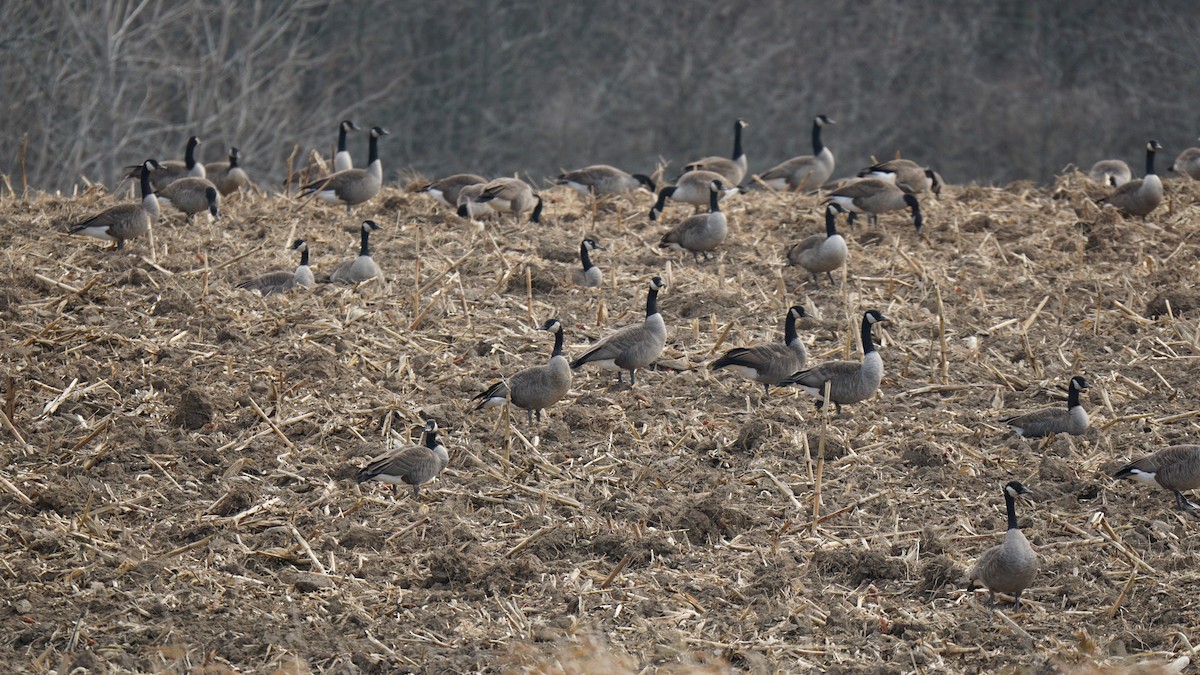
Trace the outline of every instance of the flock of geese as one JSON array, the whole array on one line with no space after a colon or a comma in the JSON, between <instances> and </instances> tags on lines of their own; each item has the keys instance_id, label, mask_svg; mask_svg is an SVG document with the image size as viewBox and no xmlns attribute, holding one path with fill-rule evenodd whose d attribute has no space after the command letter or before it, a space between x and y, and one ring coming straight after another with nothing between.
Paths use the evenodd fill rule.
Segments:
<instances>
[{"instance_id":1,"label":"flock of geese","mask_svg":"<svg viewBox=\"0 0 1200 675\"><path fill-rule=\"evenodd\" d=\"M804 269L818 288L821 274L834 285L833 273L847 263L847 244L837 230L838 215L875 217L908 209L918 236L923 223L919 197L940 194L943 182L938 172L903 158L877 163L859 171L856 177L834 180L835 156L822 140L822 130L836 122L825 115L816 115L811 128L812 154L792 158L758 175L751 175L743 144L744 120L736 120L731 157L706 157L686 165L673 184L659 187L647 174L631 174L608 165L594 165L561 174L556 181L594 200L642 189L658 194L647 218L660 220L670 200L707 208L676 223L662 235L660 246L707 258L727 240L729 227L720 205L728 196L757 189L821 194L826 230L799 241L786 252L787 263ZM538 328L555 336L549 362L525 368L494 384L473 398L477 409L509 405L525 410L530 425L541 424L543 413L570 392L573 371L587 365L615 371L620 385L627 370L630 387L636 386L637 372L654 364L665 347L668 326L658 308L658 294L666 285L657 275L648 284L644 320L608 333L572 362L564 354L564 324L554 317ZM861 317L862 360L811 364L796 322L807 315L803 307L793 305L785 315L783 341L731 349L709 364L712 371L726 370L762 385L765 400L773 387L797 387L815 398L818 408L832 402L840 415L842 406L867 401L878 392L885 368L873 340L873 328L889 319L876 309L867 309ZM110 241L115 249L148 232L164 203L191 217L204 211L219 219L221 198L249 186L249 178L239 166L239 149L231 148L226 162L203 165L195 157L200 138L189 138L183 161L146 160L126 171L140 186L140 201L108 209L70 226L67 231ZM477 219L500 213L539 223L544 204L534 187L519 178L487 178L465 172L430 182L419 189L463 218ZM1039 560L1018 526L1014 501L1031 490L1014 480L1003 487L1008 520L1004 542L984 552L968 575L971 587L978 583L989 589L992 604L997 592L1011 595L1016 606L1036 575ZM371 127L367 168L355 168L346 146L348 133L360 130L352 121L342 121L339 126L332 172L301 187L301 194L351 209L376 197L384 182L378 142L388 131ZM427 420L423 444L395 447L370 461L357 475L358 482L371 480L410 485L416 500L420 486L436 478L449 462L447 450L438 440L436 421ZM1155 155L1163 146L1153 139L1146 144L1145 176L1134 180L1128 165L1119 160L1100 160L1088 171L1091 178L1114 189L1101 200L1128 216L1147 217L1163 200L1163 185L1155 171ZM1177 445L1130 463L1113 475L1152 484L1171 492L1179 510L1200 510L1181 493L1200 487L1200 445ZM1025 439L1086 432L1090 422L1079 398L1089 385L1082 376L1070 378L1066 406L1038 410L1003 420ZM274 271L240 282L237 287L267 295L312 287L316 280L309 264L309 246L299 238L290 247L301 256L296 270ZM340 262L328 276L331 283L358 284L383 275L370 254L369 237L381 227L370 219L362 221L359 256ZM600 287L604 277L589 255L603 247L587 238L580 243L581 268L574 277L577 285ZM1188 148L1177 157L1170 170L1200 181L1200 148Z\"/></svg>"}]
</instances>

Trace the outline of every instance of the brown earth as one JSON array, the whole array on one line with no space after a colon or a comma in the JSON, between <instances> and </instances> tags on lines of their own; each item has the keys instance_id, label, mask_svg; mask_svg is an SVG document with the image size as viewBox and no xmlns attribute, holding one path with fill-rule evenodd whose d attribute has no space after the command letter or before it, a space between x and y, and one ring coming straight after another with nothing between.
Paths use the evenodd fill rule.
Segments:
<instances>
[{"instance_id":1,"label":"brown earth","mask_svg":"<svg viewBox=\"0 0 1200 675\"><path fill-rule=\"evenodd\" d=\"M546 189L547 216L540 228L493 221L484 230L447 214L422 196L393 189L358 213L276 197L234 197L221 224L184 225L174 213L154 229L156 249L137 239L119 253L63 232L63 225L119 200L99 193L1 200L0 331L4 346L0 551L5 590L0 671L123 672L727 672L1041 672L1120 668L1187 655L1200 636L1200 518L1175 512L1169 494L1105 477L1124 461L1164 445L1200 439L1197 186L1170 182L1170 201L1145 222L1095 208L1102 190L1071 174L1054 187L950 188L940 200L925 198L926 237L920 240L899 213L845 228L852 255L844 285L814 288L781 263L788 244L823 227L815 197L752 193L728 201L733 236L718 260L698 264L655 247L665 226L646 221L646 195L591 208L574 194ZM569 355L612 328L640 320L647 280L655 273L670 283L659 303L672 330L661 371L640 373L637 389L615 388L613 375L585 367L537 434L519 412L472 411L468 398L505 374L546 360L551 344L532 328L553 315L565 321ZM879 335L887 373L880 396L828 419L799 391L777 391L763 404L760 386L705 369L715 350L779 337L784 311L800 301L816 316L800 327L814 359L855 357L861 311L878 307L893 320ZM1043 564L1022 611L988 614L985 593L966 594L962 575L1005 526L1001 485L1016 478L1036 492L1019 517ZM371 241L388 281L261 298L233 285L261 271L295 266L284 247L296 234L309 240L318 277L355 251L362 216L384 225ZM425 415L439 420L451 463L415 504L408 492L352 482L357 467L388 445L416 440ZM1000 417L1061 402L1069 375L1087 376L1093 426L1085 435L1039 443L1013 438ZM607 279L599 293L570 287L578 241L589 233L609 247L595 256ZM665 214L668 224L688 212L677 204Z\"/></svg>"}]
</instances>

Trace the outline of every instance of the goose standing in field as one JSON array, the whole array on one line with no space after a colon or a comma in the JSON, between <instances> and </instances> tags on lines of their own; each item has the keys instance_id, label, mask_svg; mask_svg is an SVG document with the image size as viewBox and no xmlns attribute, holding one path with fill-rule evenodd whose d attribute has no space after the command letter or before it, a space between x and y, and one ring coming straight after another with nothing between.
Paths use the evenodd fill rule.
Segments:
<instances>
[{"instance_id":1,"label":"goose standing in field","mask_svg":"<svg viewBox=\"0 0 1200 675\"><path fill-rule=\"evenodd\" d=\"M739 186L746 175L748 167L747 158L742 146L742 131L748 126L746 122L740 118L735 121L734 128L734 144L731 158L715 156L706 157L686 165L683 171L710 171L721 175L726 184L733 186Z\"/></svg>"},{"instance_id":2,"label":"goose standing in field","mask_svg":"<svg viewBox=\"0 0 1200 675\"><path fill-rule=\"evenodd\" d=\"M588 238L582 241L580 247L580 257L582 269L578 270L574 280L579 285L588 288L599 288L603 282L602 271L590 260L590 252L597 250L605 250L595 240Z\"/></svg>"},{"instance_id":3,"label":"goose standing in field","mask_svg":"<svg viewBox=\"0 0 1200 675\"><path fill-rule=\"evenodd\" d=\"M720 180L715 180L710 183L709 194L709 213L693 215L677 225L663 235L659 245L661 247L691 252L697 261L702 253L707 260L709 254L725 241L728 232L726 215L719 208L719 198L724 187Z\"/></svg>"},{"instance_id":4,"label":"goose standing in field","mask_svg":"<svg viewBox=\"0 0 1200 675\"><path fill-rule=\"evenodd\" d=\"M364 220L361 226L361 236L360 251L358 257L340 262L334 269L330 276L330 282L350 285L357 284L376 277L382 277L382 273L370 254L369 247L369 236L371 232L382 228L372 220Z\"/></svg>"},{"instance_id":5,"label":"goose standing in field","mask_svg":"<svg viewBox=\"0 0 1200 675\"><path fill-rule=\"evenodd\" d=\"M1200 147L1192 147L1184 150L1179 154L1169 169L1169 170L1182 176L1189 177L1196 180L1200 180Z\"/></svg>"},{"instance_id":6,"label":"goose standing in field","mask_svg":"<svg viewBox=\"0 0 1200 675\"><path fill-rule=\"evenodd\" d=\"M562 399L569 391L572 378L572 371L563 352L564 337L562 324L556 319L551 319L537 329L553 332L555 336L554 347L549 364L523 369L505 380L496 383L472 399L479 402L475 409L479 410L488 407L502 405L510 401L514 405L527 411L529 425L533 426L535 412L539 426L542 420L542 411Z\"/></svg>"},{"instance_id":7,"label":"goose standing in field","mask_svg":"<svg viewBox=\"0 0 1200 675\"><path fill-rule=\"evenodd\" d=\"M1090 386L1082 376L1073 376L1069 383L1067 405L1066 409L1059 407L1042 409L1016 416L1005 418L1001 421L1011 426L1018 435L1027 438L1038 438L1057 433L1067 433L1073 435L1083 434L1089 427L1089 417L1080 402L1080 393Z\"/></svg>"},{"instance_id":8,"label":"goose standing in field","mask_svg":"<svg viewBox=\"0 0 1200 675\"><path fill-rule=\"evenodd\" d=\"M352 158L347 148L347 135L349 131L356 131L360 129L350 120L343 120L339 125L338 137L335 155L333 161L333 170L335 173L353 168L353 163Z\"/></svg>"},{"instance_id":9,"label":"goose standing in field","mask_svg":"<svg viewBox=\"0 0 1200 675\"><path fill-rule=\"evenodd\" d=\"M796 321L808 315L802 306L797 305L790 308L786 315L783 343L766 343L747 348L735 348L728 351L709 366L713 371L726 368L746 378L762 384L764 388L764 401L770 397L770 387L778 384L805 366L807 361L807 350L796 329Z\"/></svg>"},{"instance_id":10,"label":"goose standing in field","mask_svg":"<svg viewBox=\"0 0 1200 675\"><path fill-rule=\"evenodd\" d=\"M681 175L675 185L663 187L660 191L656 202L649 213L649 221L656 221L664 209L668 198L692 204L698 207L708 204L710 200L710 188L714 181L720 182L724 186L724 179L720 174L709 171L688 171ZM739 192L739 188L735 187L722 187L720 198Z\"/></svg>"},{"instance_id":11,"label":"goose standing in field","mask_svg":"<svg viewBox=\"0 0 1200 675\"><path fill-rule=\"evenodd\" d=\"M847 246L844 238L836 231L836 215L840 208L837 204L828 204L825 209L825 234L816 234L809 236L792 246L787 255L787 264L802 267L811 274L814 286L819 287L818 274L826 273L832 286L834 280L831 273L845 264L848 254Z\"/></svg>"},{"instance_id":12,"label":"goose standing in field","mask_svg":"<svg viewBox=\"0 0 1200 675\"><path fill-rule=\"evenodd\" d=\"M356 479L359 484L373 479L392 484L394 499L400 483L412 485L413 500L419 500L419 486L434 479L448 465L449 459L447 450L437 439L437 422L430 418L426 421L424 445L398 446L374 458L358 472Z\"/></svg>"},{"instance_id":13,"label":"goose standing in field","mask_svg":"<svg viewBox=\"0 0 1200 675\"><path fill-rule=\"evenodd\" d=\"M622 370L630 370L630 387L636 385L636 370L651 365L661 354L665 346L666 328L664 320L657 307L657 293L666 286L662 279L656 276L651 280L647 297L644 323L624 327L604 337L570 365L573 370L591 362L602 368L618 371L618 385L622 382Z\"/></svg>"},{"instance_id":14,"label":"goose standing in field","mask_svg":"<svg viewBox=\"0 0 1200 675\"><path fill-rule=\"evenodd\" d=\"M289 291L296 287L311 288L314 284L314 276L309 265L309 251L307 243L301 239L295 239L290 249L301 253L300 263L294 271L281 270L269 272L237 284L237 288L260 292L263 297L277 292L281 293Z\"/></svg>"},{"instance_id":15,"label":"goose standing in field","mask_svg":"<svg viewBox=\"0 0 1200 675\"><path fill-rule=\"evenodd\" d=\"M923 219L918 199L913 195L906 193L890 180L879 178L864 178L832 192L824 200L824 204L836 203L845 211L850 213L851 224L857 214L867 214L872 225L876 223L878 214L910 208L916 232L920 236Z\"/></svg>"},{"instance_id":16,"label":"goose standing in field","mask_svg":"<svg viewBox=\"0 0 1200 675\"><path fill-rule=\"evenodd\" d=\"M112 242L114 250L123 248L125 240L145 235L159 215L159 207L150 176L159 164L154 159L147 159L141 166L139 178L141 195L141 201L136 204L123 204L112 207L96 215L69 227L68 231L73 234L81 234Z\"/></svg>"},{"instance_id":17,"label":"goose standing in field","mask_svg":"<svg viewBox=\"0 0 1200 675\"><path fill-rule=\"evenodd\" d=\"M353 168L342 170L308 184L301 190L304 195L314 194L323 200L338 205L345 205L349 213L354 205L366 202L378 194L382 185L383 170L378 150L379 138L390 133L381 127L374 127L370 130L369 153L369 162L366 169Z\"/></svg>"},{"instance_id":18,"label":"goose standing in field","mask_svg":"<svg viewBox=\"0 0 1200 675\"><path fill-rule=\"evenodd\" d=\"M1141 179L1132 180L1120 186L1110 195L1100 200L1101 203L1110 203L1126 215L1135 215L1144 218L1163 201L1163 188L1160 177L1155 174L1154 165L1156 151L1163 149L1157 140L1152 140L1147 143L1146 164L1146 175Z\"/></svg>"},{"instance_id":19,"label":"goose standing in field","mask_svg":"<svg viewBox=\"0 0 1200 675\"><path fill-rule=\"evenodd\" d=\"M186 215L189 223L194 215L207 210L211 220L220 220L220 194L216 186L206 178L186 177L171 182L157 192L157 198L160 204L173 207Z\"/></svg>"},{"instance_id":20,"label":"goose standing in field","mask_svg":"<svg viewBox=\"0 0 1200 675\"><path fill-rule=\"evenodd\" d=\"M894 183L902 190L908 194L915 195L931 192L939 197L942 189L940 176L931 169L922 166L913 161L905 159L894 159L884 162L879 162L858 172L858 177L882 178L890 174Z\"/></svg>"},{"instance_id":21,"label":"goose standing in field","mask_svg":"<svg viewBox=\"0 0 1200 675\"><path fill-rule=\"evenodd\" d=\"M794 157L772 168L757 178L776 191L796 191L813 192L829 180L835 167L835 159L833 154L822 142L821 131L824 126L836 124L834 120L823 114L814 118L812 129L812 142L813 154Z\"/></svg>"},{"instance_id":22,"label":"goose standing in field","mask_svg":"<svg viewBox=\"0 0 1200 675\"><path fill-rule=\"evenodd\" d=\"M428 194L441 204L457 210L459 197L463 189L469 186L480 185L487 183L486 179L479 175L466 173L452 175L426 184L416 191Z\"/></svg>"},{"instance_id":23,"label":"goose standing in field","mask_svg":"<svg viewBox=\"0 0 1200 675\"><path fill-rule=\"evenodd\" d=\"M560 174L556 180L556 184L568 186L583 195L597 197L627 193L644 186L653 194L657 187L651 178L643 174L631 174L608 165L592 165L580 169Z\"/></svg>"},{"instance_id":24,"label":"goose standing in field","mask_svg":"<svg viewBox=\"0 0 1200 675\"><path fill-rule=\"evenodd\" d=\"M1017 481L1011 481L1004 487L1007 516L1007 529L1003 543L988 549L981 555L969 574L968 592L972 592L978 582L989 590L989 608L994 606L996 592L1013 594L1015 608L1019 609L1021 593L1032 584L1038 570L1039 558L1018 526L1015 508L1015 497L1032 492Z\"/></svg>"},{"instance_id":25,"label":"goose standing in field","mask_svg":"<svg viewBox=\"0 0 1200 675\"><path fill-rule=\"evenodd\" d=\"M868 399L878 391L883 375L883 362L873 343L872 327L876 324L890 320L876 310L868 310L863 315L860 332L864 354L861 362L847 361L831 361L809 369L799 371L780 381L779 385L795 385L818 399L817 408L825 405L824 393L826 382L830 383L830 399L835 405L837 414L841 414L841 405L855 403Z\"/></svg>"},{"instance_id":26,"label":"goose standing in field","mask_svg":"<svg viewBox=\"0 0 1200 675\"><path fill-rule=\"evenodd\" d=\"M189 177L206 178L206 167L196 160L196 147L201 144L201 140L195 136L191 136L188 140L185 151L185 161L174 160L157 163L151 179L154 188L157 192L170 183L181 178ZM126 178L136 178L140 177L141 166L127 167Z\"/></svg>"},{"instance_id":27,"label":"goose standing in field","mask_svg":"<svg viewBox=\"0 0 1200 675\"><path fill-rule=\"evenodd\" d=\"M1178 509L1184 511L1200 510L1200 505L1191 502L1184 497L1182 491L1200 488L1200 445L1178 445L1166 448L1129 464L1115 473L1114 478L1130 478L1149 484L1156 485L1173 493Z\"/></svg>"},{"instance_id":28,"label":"goose standing in field","mask_svg":"<svg viewBox=\"0 0 1200 675\"><path fill-rule=\"evenodd\" d=\"M502 177L492 180L483 186L481 194L473 199L473 203L487 203L494 211L512 213L516 222L520 223L521 214L532 209L530 222L539 224L543 205L543 199L533 191L532 186L517 178ZM471 213L471 206L459 203L458 212L459 217L468 217Z\"/></svg>"},{"instance_id":29,"label":"goose standing in field","mask_svg":"<svg viewBox=\"0 0 1200 675\"><path fill-rule=\"evenodd\" d=\"M1132 171L1125 161L1117 159L1098 160L1088 172L1089 177L1094 181L1108 186L1119 187L1132 179Z\"/></svg>"},{"instance_id":30,"label":"goose standing in field","mask_svg":"<svg viewBox=\"0 0 1200 675\"><path fill-rule=\"evenodd\" d=\"M248 175L240 165L240 153L237 147L231 147L229 153L227 162L213 162L205 165L206 177L215 185L222 196L226 196L247 187L250 183Z\"/></svg>"}]
</instances>

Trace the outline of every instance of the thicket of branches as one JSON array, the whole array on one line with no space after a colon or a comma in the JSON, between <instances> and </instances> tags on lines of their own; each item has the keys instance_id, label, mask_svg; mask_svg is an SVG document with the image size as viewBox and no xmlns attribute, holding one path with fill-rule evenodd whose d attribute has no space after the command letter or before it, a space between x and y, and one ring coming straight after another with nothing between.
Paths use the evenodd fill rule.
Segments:
<instances>
[{"instance_id":1,"label":"thicket of branches","mask_svg":"<svg viewBox=\"0 0 1200 675\"><path fill-rule=\"evenodd\" d=\"M1163 142L1170 157L1200 136L1200 13L1192 1L1042 3L1029 0L963 0L954 4L884 0L647 2L630 0L570 3L541 0L371 0L333 3L304 0L169 2L162 0L8 0L0 5L0 107L0 171L17 179L23 139L29 138L25 166L31 187L68 188L83 176L113 184L120 166L151 156L179 158L188 134L201 135L203 160L219 160L231 143L241 148L245 163L261 184L278 184L293 147L328 149L340 118L391 129L382 148L389 176L407 167L430 176L468 170L488 174L524 173L537 178L580 165L604 161L645 173L662 157L677 167L691 158L730 151L733 119L747 119L746 147L753 172L808 150L810 117L825 112L840 122L825 138L838 157L838 175L895 153L933 164L952 182L1046 179L1069 163L1086 165L1102 157L1121 157L1140 167L1141 149L1151 136ZM367 140L360 135L351 148L362 163Z\"/></svg>"}]
</instances>

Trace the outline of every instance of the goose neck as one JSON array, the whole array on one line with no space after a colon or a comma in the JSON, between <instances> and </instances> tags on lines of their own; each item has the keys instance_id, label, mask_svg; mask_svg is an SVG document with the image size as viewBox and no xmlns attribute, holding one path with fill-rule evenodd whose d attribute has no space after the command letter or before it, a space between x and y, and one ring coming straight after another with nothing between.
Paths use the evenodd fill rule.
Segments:
<instances>
[{"instance_id":1,"label":"goose neck","mask_svg":"<svg viewBox=\"0 0 1200 675\"><path fill-rule=\"evenodd\" d=\"M735 124L735 134L732 158L735 162L736 161L745 154L742 145L742 126L740 122Z\"/></svg>"},{"instance_id":2,"label":"goose neck","mask_svg":"<svg viewBox=\"0 0 1200 675\"><path fill-rule=\"evenodd\" d=\"M361 230L360 257L369 257L369 234L370 232L369 228L364 226Z\"/></svg>"},{"instance_id":3,"label":"goose neck","mask_svg":"<svg viewBox=\"0 0 1200 675\"><path fill-rule=\"evenodd\" d=\"M150 178L151 172L144 164L140 173L140 189L143 200L154 194L153 185Z\"/></svg>"},{"instance_id":4,"label":"goose neck","mask_svg":"<svg viewBox=\"0 0 1200 675\"><path fill-rule=\"evenodd\" d=\"M552 358L564 355L563 354L564 338L564 332L561 327L555 332L555 341L552 353Z\"/></svg>"},{"instance_id":5,"label":"goose neck","mask_svg":"<svg viewBox=\"0 0 1200 675\"><path fill-rule=\"evenodd\" d=\"M1155 175L1154 163L1156 152L1152 147L1148 147L1146 155L1146 176Z\"/></svg>"},{"instance_id":6,"label":"goose neck","mask_svg":"<svg viewBox=\"0 0 1200 675\"><path fill-rule=\"evenodd\" d=\"M790 347L797 338L798 336L796 326L796 322L797 318L793 312L789 310L785 320L785 330L784 341L785 345Z\"/></svg>"},{"instance_id":7,"label":"goose neck","mask_svg":"<svg viewBox=\"0 0 1200 675\"><path fill-rule=\"evenodd\" d=\"M710 189L709 201L710 211L712 213L720 212L719 201L719 191L714 189Z\"/></svg>"},{"instance_id":8,"label":"goose neck","mask_svg":"<svg viewBox=\"0 0 1200 675\"><path fill-rule=\"evenodd\" d=\"M583 270L586 272L593 267L586 242L580 244L580 256Z\"/></svg>"},{"instance_id":9,"label":"goose neck","mask_svg":"<svg viewBox=\"0 0 1200 675\"><path fill-rule=\"evenodd\" d=\"M864 356L868 355L876 350L873 343L872 322L866 315L861 322L860 334L863 348Z\"/></svg>"},{"instance_id":10,"label":"goose neck","mask_svg":"<svg viewBox=\"0 0 1200 675\"><path fill-rule=\"evenodd\" d=\"M819 122L814 121L811 134L813 152L813 156L819 156L824 148L821 137L821 130L822 128Z\"/></svg>"},{"instance_id":11,"label":"goose neck","mask_svg":"<svg viewBox=\"0 0 1200 675\"><path fill-rule=\"evenodd\" d=\"M300 266L305 267L309 265L309 252L307 247L303 247L301 251L301 255Z\"/></svg>"},{"instance_id":12,"label":"goose neck","mask_svg":"<svg viewBox=\"0 0 1200 675\"><path fill-rule=\"evenodd\" d=\"M646 317L648 318L658 313L657 304L658 289L652 286L648 292L646 306Z\"/></svg>"},{"instance_id":13,"label":"goose neck","mask_svg":"<svg viewBox=\"0 0 1200 675\"><path fill-rule=\"evenodd\" d=\"M368 164L373 164L379 160L378 147L379 139L379 135L372 134L369 143L369 151Z\"/></svg>"},{"instance_id":14,"label":"goose neck","mask_svg":"<svg viewBox=\"0 0 1200 675\"><path fill-rule=\"evenodd\" d=\"M1007 518L1007 530L1015 530L1019 529L1016 513L1014 497L1009 492L1006 488L1004 492L1006 504Z\"/></svg>"}]
</instances>

